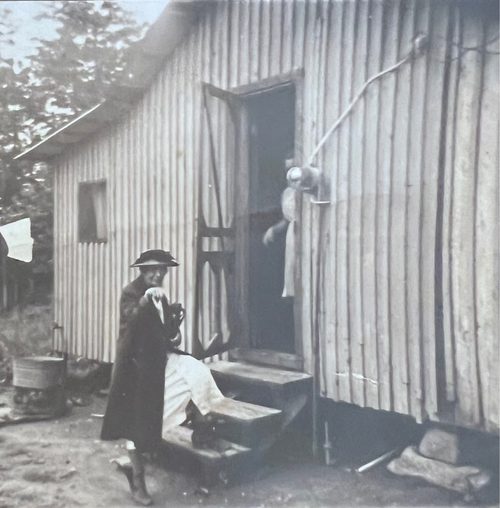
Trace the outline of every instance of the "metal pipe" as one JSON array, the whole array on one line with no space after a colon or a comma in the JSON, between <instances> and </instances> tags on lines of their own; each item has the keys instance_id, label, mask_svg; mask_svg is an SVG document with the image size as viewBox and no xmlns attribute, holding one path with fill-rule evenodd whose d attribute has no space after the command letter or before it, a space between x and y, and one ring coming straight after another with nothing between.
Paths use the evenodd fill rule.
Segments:
<instances>
[{"instance_id":1,"label":"metal pipe","mask_svg":"<svg viewBox=\"0 0 500 508\"><path fill-rule=\"evenodd\" d=\"M313 456L317 457L318 453L319 419L318 415L319 411L320 385L320 376L321 372L320 357L320 345L321 341L320 334L320 326L321 314L320 310L321 302L321 287L320 289L322 274L322 260L321 237L323 226L323 208L318 209L318 249L316 259L316 285L311 292L311 300L313 300L313 295L315 292L315 302L311 301L311 307L315 309L315 331L313 353L314 364L312 412L312 423L313 427L312 432L312 440L313 438L312 448ZM311 280L312 278L313 270L311 266Z\"/></svg>"},{"instance_id":2,"label":"metal pipe","mask_svg":"<svg viewBox=\"0 0 500 508\"><path fill-rule=\"evenodd\" d=\"M363 473L369 470L395 455L400 449L400 447L399 447L389 451L367 463L354 470L358 473Z\"/></svg>"},{"instance_id":3,"label":"metal pipe","mask_svg":"<svg viewBox=\"0 0 500 508\"><path fill-rule=\"evenodd\" d=\"M329 427L328 422L326 419L324 423L325 438L324 445L323 445L325 460L325 465L329 466L333 464L334 462L331 457L332 443L330 440L329 435Z\"/></svg>"}]
</instances>

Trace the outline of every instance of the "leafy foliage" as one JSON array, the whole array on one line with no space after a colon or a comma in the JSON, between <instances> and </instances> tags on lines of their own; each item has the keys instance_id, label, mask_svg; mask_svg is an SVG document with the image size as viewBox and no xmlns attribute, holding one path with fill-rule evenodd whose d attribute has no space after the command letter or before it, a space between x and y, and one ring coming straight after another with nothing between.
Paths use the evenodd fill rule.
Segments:
<instances>
[{"instance_id":1,"label":"leafy foliage","mask_svg":"<svg viewBox=\"0 0 500 508\"><path fill-rule=\"evenodd\" d=\"M44 114L46 122L50 126L71 114L78 113L98 103L106 94L110 87L122 79L125 65L125 49L141 35L141 28L135 24L133 18L116 3L108 2L50 2L45 12L38 17L40 21L49 20L58 22L57 37L54 41L40 41L41 45L36 55L31 59L32 93L46 102Z\"/></svg>"},{"instance_id":2,"label":"leafy foliage","mask_svg":"<svg viewBox=\"0 0 500 508\"><path fill-rule=\"evenodd\" d=\"M131 15L116 2L66 1L43 2L44 10L38 17L38 22L57 23L55 38L37 41L39 45L35 54L20 62L2 56L2 49L14 43L12 37L17 27L8 9L0 7L0 223L4 224L28 215L32 220L32 235L35 240L34 260L32 264L33 273L50 275L52 254L52 181L49 168L44 165L13 161L13 156L28 145L37 141L53 128L59 127L70 117L88 109L104 99L110 88L124 78L126 51L130 44L139 39L146 27L137 24Z\"/></svg>"}]
</instances>

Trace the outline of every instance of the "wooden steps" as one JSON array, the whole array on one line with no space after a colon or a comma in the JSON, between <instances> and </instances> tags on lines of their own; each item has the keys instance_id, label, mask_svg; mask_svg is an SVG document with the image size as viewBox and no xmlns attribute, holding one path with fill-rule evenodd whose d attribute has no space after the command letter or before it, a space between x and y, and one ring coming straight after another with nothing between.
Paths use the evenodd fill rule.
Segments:
<instances>
[{"instance_id":1,"label":"wooden steps","mask_svg":"<svg viewBox=\"0 0 500 508\"><path fill-rule=\"evenodd\" d=\"M305 373L240 362L219 361L209 364L215 380L224 393L233 390L239 393L239 398L248 402L274 408L284 409L286 404L291 398L310 393L312 384L312 377Z\"/></svg>"},{"instance_id":2,"label":"wooden steps","mask_svg":"<svg viewBox=\"0 0 500 508\"><path fill-rule=\"evenodd\" d=\"M234 442L251 447L257 446L267 436L274 434L280 427L282 416L282 410L262 406L228 398L226 398L213 409L213 415L223 419L225 423L217 427L217 435Z\"/></svg>"},{"instance_id":3,"label":"wooden steps","mask_svg":"<svg viewBox=\"0 0 500 508\"><path fill-rule=\"evenodd\" d=\"M191 440L192 430L187 427L178 427L170 431L164 443L168 451L181 461L199 466L205 483L216 481L222 471L235 473L245 462L250 462L260 456L276 441L283 430L303 408L310 395L312 377L300 372L283 370L270 367L237 362L218 361L209 364L216 382L224 393L237 393L240 400L227 398L217 404L212 413L214 417L219 417L224 423L216 426L217 441L212 449L193 447Z\"/></svg>"},{"instance_id":4,"label":"wooden steps","mask_svg":"<svg viewBox=\"0 0 500 508\"><path fill-rule=\"evenodd\" d=\"M279 419L281 412L279 409L265 407L229 398L225 398L213 408L213 414L222 417L230 421L234 421L242 423L246 423L265 420L274 420Z\"/></svg>"},{"instance_id":5,"label":"wooden steps","mask_svg":"<svg viewBox=\"0 0 500 508\"><path fill-rule=\"evenodd\" d=\"M178 426L170 431L166 439L163 439L163 443L169 457L174 458L176 467L182 464L187 467L191 473L196 470L198 471L202 484L208 486L217 482L223 472L226 476L228 471L238 471L244 462L244 458L250 454L251 450L250 448L219 438L216 442L213 448L197 448L193 446L191 439L193 430L184 426ZM166 462L170 464L172 459Z\"/></svg>"},{"instance_id":6,"label":"wooden steps","mask_svg":"<svg viewBox=\"0 0 500 508\"><path fill-rule=\"evenodd\" d=\"M196 448L192 445L191 438L193 430L184 426L178 426L169 432L167 439L164 439L165 444L171 448L197 457L203 463L211 465L216 465L220 462L230 460L250 452L250 448L219 438L214 448Z\"/></svg>"},{"instance_id":7,"label":"wooden steps","mask_svg":"<svg viewBox=\"0 0 500 508\"><path fill-rule=\"evenodd\" d=\"M230 350L230 360L234 362L234 361L250 363L256 365L276 367L277 363L285 369L298 370L302 370L303 366L303 359L297 355L270 350L262 349L240 348L234 348Z\"/></svg>"},{"instance_id":8,"label":"wooden steps","mask_svg":"<svg viewBox=\"0 0 500 508\"><path fill-rule=\"evenodd\" d=\"M223 360L208 364L214 376L222 378L224 377L249 383L256 385L265 385L284 386L305 381L311 379L310 375L301 372L285 370L245 363L224 361Z\"/></svg>"}]
</instances>

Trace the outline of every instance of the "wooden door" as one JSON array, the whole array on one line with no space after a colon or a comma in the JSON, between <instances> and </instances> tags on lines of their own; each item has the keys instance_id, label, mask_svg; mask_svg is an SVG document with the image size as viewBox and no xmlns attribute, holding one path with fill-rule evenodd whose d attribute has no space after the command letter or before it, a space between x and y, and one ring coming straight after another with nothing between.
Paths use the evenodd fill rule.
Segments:
<instances>
[{"instance_id":1,"label":"wooden door","mask_svg":"<svg viewBox=\"0 0 500 508\"><path fill-rule=\"evenodd\" d=\"M280 77L252 85L229 91L207 85L206 89L210 99L210 112L219 110L217 127L213 129L215 138L226 136L227 166L223 170L231 180L232 198L226 204L232 203L232 216L231 220L233 265L231 285L232 302L230 321L232 325L232 337L237 349L231 349L230 358L241 359L301 370L302 358L300 330L300 294L293 299L281 299L285 265L278 257L258 247L265 228L271 224L273 213L281 217L280 195L286 186L286 172L285 159L289 157L299 159L297 149L300 133L300 104L296 97L300 94L301 74L294 74ZM277 267L275 271L269 270L267 264L260 270L258 256ZM278 135L279 141L273 139L274 130L289 136L287 145ZM274 115L268 112L279 102L284 107ZM225 111L225 127L221 123L221 110ZM275 210L267 210L269 203L274 203ZM265 312L268 304L272 307L271 312ZM283 246L285 236L283 231L281 241ZM282 152L275 148L278 144ZM295 279L300 279L296 272Z\"/></svg>"}]
</instances>

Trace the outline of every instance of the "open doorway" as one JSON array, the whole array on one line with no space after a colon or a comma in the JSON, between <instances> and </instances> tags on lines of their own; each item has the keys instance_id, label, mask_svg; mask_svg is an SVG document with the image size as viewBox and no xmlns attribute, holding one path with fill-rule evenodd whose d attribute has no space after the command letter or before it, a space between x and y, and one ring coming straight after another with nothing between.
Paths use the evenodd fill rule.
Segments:
<instances>
[{"instance_id":1,"label":"open doorway","mask_svg":"<svg viewBox=\"0 0 500 508\"><path fill-rule=\"evenodd\" d=\"M250 95L245 98L249 130L249 173L248 177L249 189L248 203L249 211L249 228L248 249L249 271L248 275L249 331L250 347L295 354L294 309L293 297L282 298L284 280L286 228L281 230L270 244L264 246L263 237L268 228L282 220L281 195L286 187L286 161L294 156L295 134L295 89L292 83L280 87Z\"/></svg>"}]
</instances>

